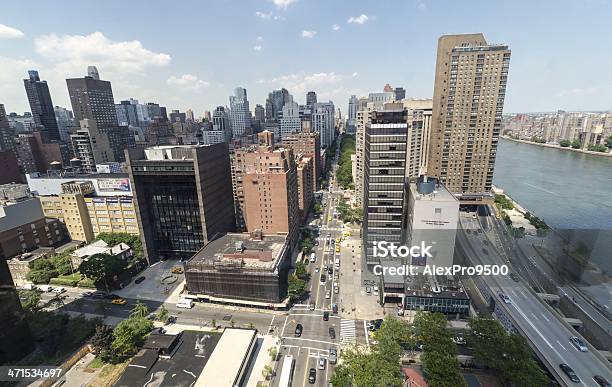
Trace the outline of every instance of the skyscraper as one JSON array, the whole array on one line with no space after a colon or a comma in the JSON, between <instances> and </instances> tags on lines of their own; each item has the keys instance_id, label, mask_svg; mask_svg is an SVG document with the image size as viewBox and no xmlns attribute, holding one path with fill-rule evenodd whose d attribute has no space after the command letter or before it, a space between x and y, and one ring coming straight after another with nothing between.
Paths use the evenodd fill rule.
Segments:
<instances>
[{"instance_id":1,"label":"skyscraper","mask_svg":"<svg viewBox=\"0 0 612 387\"><path fill-rule=\"evenodd\" d=\"M316 92L312 91L309 91L306 96L306 105L310 108L312 109L313 105L317 103L317 96Z\"/></svg>"},{"instance_id":2,"label":"skyscraper","mask_svg":"<svg viewBox=\"0 0 612 387\"><path fill-rule=\"evenodd\" d=\"M65 142L70 142L70 132L75 126L74 117L72 111L65 108L59 106L55 106L54 110L59 131L61 140Z\"/></svg>"},{"instance_id":3,"label":"skyscraper","mask_svg":"<svg viewBox=\"0 0 612 387\"><path fill-rule=\"evenodd\" d=\"M199 146L160 146L144 149L132 149L127 152L128 169L136 203L137 214L145 255L150 264L164 258L176 259L181 258L188 259L207 243L220 235L234 230L235 224L231 176L228 147L227 143Z\"/></svg>"},{"instance_id":4,"label":"skyscraper","mask_svg":"<svg viewBox=\"0 0 612 387\"><path fill-rule=\"evenodd\" d=\"M234 91L234 95L229 97L230 103L230 121L233 137L242 136L251 131L251 116L248 99L247 98L247 90L241 87L237 87Z\"/></svg>"},{"instance_id":5,"label":"skyscraper","mask_svg":"<svg viewBox=\"0 0 612 387\"><path fill-rule=\"evenodd\" d=\"M257 104L255 107L254 112L255 119L262 123L265 121L265 109L261 104Z\"/></svg>"},{"instance_id":6,"label":"skyscraper","mask_svg":"<svg viewBox=\"0 0 612 387\"><path fill-rule=\"evenodd\" d=\"M0 151L14 150L15 144L15 130L11 127L7 117L4 105L0 103Z\"/></svg>"},{"instance_id":7,"label":"skyscraper","mask_svg":"<svg viewBox=\"0 0 612 387\"><path fill-rule=\"evenodd\" d=\"M433 114L428 167L428 174L439 178L442 183L463 202L479 203L490 196L498 141L499 137L511 52L506 45L488 45L482 33L477 34L449 35L440 37L438 43L433 102Z\"/></svg>"},{"instance_id":8,"label":"skyscraper","mask_svg":"<svg viewBox=\"0 0 612 387\"><path fill-rule=\"evenodd\" d=\"M212 120L213 124L213 130L223 132L224 141L229 142L232 137L232 133L231 126L228 113L226 107L222 106L217 106L213 112Z\"/></svg>"},{"instance_id":9,"label":"skyscraper","mask_svg":"<svg viewBox=\"0 0 612 387\"><path fill-rule=\"evenodd\" d=\"M355 95L351 95L349 99L348 111L347 128L347 133L354 134L356 129L356 122L358 106L358 100Z\"/></svg>"},{"instance_id":10,"label":"skyscraper","mask_svg":"<svg viewBox=\"0 0 612 387\"><path fill-rule=\"evenodd\" d=\"M88 75L83 78L75 78L66 80L73 112L75 119L79 122L84 119L94 120L98 127L102 129L112 127L116 127L118 123L111 83L108 81L100 80L97 70L92 72L91 65L87 72L93 76Z\"/></svg>"},{"instance_id":11,"label":"skyscraper","mask_svg":"<svg viewBox=\"0 0 612 387\"><path fill-rule=\"evenodd\" d=\"M282 110L282 117L280 120L280 136L277 137L277 141L279 141L284 137L292 133L295 133L301 131L301 120L299 114L299 107L297 103L291 101L285 104Z\"/></svg>"},{"instance_id":12,"label":"skyscraper","mask_svg":"<svg viewBox=\"0 0 612 387\"><path fill-rule=\"evenodd\" d=\"M44 127L44 129L48 134L48 139L59 141L61 140L60 134L48 86L46 81L41 81L37 70L28 70L29 77L23 80L32 115L36 125Z\"/></svg>"},{"instance_id":13,"label":"skyscraper","mask_svg":"<svg viewBox=\"0 0 612 387\"><path fill-rule=\"evenodd\" d=\"M314 106L312 116L312 127L314 131L320 134L321 147L326 148L331 145L335 137L335 128L334 124L335 120L335 110L334 105L331 101L324 103L316 103Z\"/></svg>"},{"instance_id":14,"label":"skyscraper","mask_svg":"<svg viewBox=\"0 0 612 387\"><path fill-rule=\"evenodd\" d=\"M120 104L116 104L115 106L119 125L126 126L130 126L139 127L140 125L137 109L135 104L132 104L130 100L120 101Z\"/></svg>"},{"instance_id":15,"label":"skyscraper","mask_svg":"<svg viewBox=\"0 0 612 387\"><path fill-rule=\"evenodd\" d=\"M267 100L266 101L266 120L274 120L278 121L282 113L282 109L284 105L292 99L288 91L284 88L278 90L274 90L270 92Z\"/></svg>"}]
</instances>

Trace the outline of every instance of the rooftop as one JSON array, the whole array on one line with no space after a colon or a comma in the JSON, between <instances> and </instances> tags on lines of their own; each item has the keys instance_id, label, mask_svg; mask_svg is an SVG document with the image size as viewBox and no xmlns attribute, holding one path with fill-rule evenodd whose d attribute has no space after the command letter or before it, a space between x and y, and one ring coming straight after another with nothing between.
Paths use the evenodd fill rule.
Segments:
<instances>
[{"instance_id":1,"label":"rooftop","mask_svg":"<svg viewBox=\"0 0 612 387\"><path fill-rule=\"evenodd\" d=\"M460 281L458 280L440 276L433 277L428 275L416 275L414 276L407 276L406 291L406 296L416 296L442 298L467 299L469 298Z\"/></svg>"},{"instance_id":2,"label":"rooftop","mask_svg":"<svg viewBox=\"0 0 612 387\"><path fill-rule=\"evenodd\" d=\"M232 267L239 266L249 269L261 269L274 270L283 256L284 251L286 247L286 236L282 235L262 235L261 240L251 238L250 233L228 233L210 242L201 249L189 260L188 264L197 264L208 265L217 267L224 266Z\"/></svg>"},{"instance_id":3,"label":"rooftop","mask_svg":"<svg viewBox=\"0 0 612 387\"><path fill-rule=\"evenodd\" d=\"M101 239L90 244L76 250L71 255L81 258L91 256L95 254L104 254L117 255L131 248L126 243L121 243L113 247L109 247L107 243Z\"/></svg>"},{"instance_id":4,"label":"rooftop","mask_svg":"<svg viewBox=\"0 0 612 387\"><path fill-rule=\"evenodd\" d=\"M417 185L415 182L411 182L409 187L411 196L418 200L423 201L446 202L457 202L456 197L449 192L444 185L439 183L435 184L435 188L433 192L429 194L423 194L418 192Z\"/></svg>"}]
</instances>

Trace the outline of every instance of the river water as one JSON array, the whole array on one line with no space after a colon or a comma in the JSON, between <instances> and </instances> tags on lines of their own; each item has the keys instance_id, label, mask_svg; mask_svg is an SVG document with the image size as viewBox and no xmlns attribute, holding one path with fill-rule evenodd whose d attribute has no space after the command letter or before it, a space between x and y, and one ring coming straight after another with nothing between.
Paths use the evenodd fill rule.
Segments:
<instances>
[{"instance_id":1,"label":"river water","mask_svg":"<svg viewBox=\"0 0 612 387\"><path fill-rule=\"evenodd\" d=\"M543 219L554 229L612 229L612 157L604 157L522 143L500 138L493 183L524 207Z\"/></svg>"}]
</instances>

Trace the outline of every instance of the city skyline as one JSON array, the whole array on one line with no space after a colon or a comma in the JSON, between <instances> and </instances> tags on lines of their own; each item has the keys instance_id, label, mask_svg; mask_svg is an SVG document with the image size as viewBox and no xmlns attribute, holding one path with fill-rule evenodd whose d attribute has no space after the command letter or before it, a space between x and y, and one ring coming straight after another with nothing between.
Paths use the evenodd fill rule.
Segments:
<instances>
[{"instance_id":1,"label":"city skyline","mask_svg":"<svg viewBox=\"0 0 612 387\"><path fill-rule=\"evenodd\" d=\"M55 106L71 107L64 79L84 76L88 65L97 65L102 78L112 82L116 101L134 98L142 102L154 101L173 109L193 109L197 117L219 105L228 105L233 88L242 87L248 89L250 105L263 104L270 90L286 87L299 103L305 103L307 91L316 90L320 101L333 100L345 115L350 95L364 96L371 91L380 91L386 83L405 88L407 97L432 98L436 44L442 34L482 31L491 43L507 44L514 49L505 112L523 112L565 110L606 110L612 107L612 78L605 72L596 71L608 54L597 49L599 41L589 38L595 35L605 36L610 28L603 20L610 5L595 1L568 3L563 7L548 8L543 4L530 4L530 12L524 12L524 7L504 8L477 2L472 3L484 17L464 22L473 9L446 2L435 4L428 1L399 2L385 9L374 3L337 3L329 10L320 2L273 0L241 4L228 2L220 10L193 3L184 3L184 21L156 31L148 26L146 21L159 22L168 15L160 8L125 12L123 4L106 4L85 18L73 17L84 13L83 6L73 2L60 7L40 3L35 14L22 14L16 2L5 4L0 26L0 64L4 70L0 76L0 98L8 112L21 112L30 110L22 83L29 70L38 70L42 79L47 80ZM357 45L379 42L387 36L402 36L386 41L393 48L386 51L377 50L375 60L367 50L355 49ZM569 15L577 23L588 20L578 32L567 29L558 20ZM593 54L574 60L573 51L564 49L574 44ZM385 63L385 71L379 71L380 63ZM512 28L518 21L520 29Z\"/></svg>"}]
</instances>

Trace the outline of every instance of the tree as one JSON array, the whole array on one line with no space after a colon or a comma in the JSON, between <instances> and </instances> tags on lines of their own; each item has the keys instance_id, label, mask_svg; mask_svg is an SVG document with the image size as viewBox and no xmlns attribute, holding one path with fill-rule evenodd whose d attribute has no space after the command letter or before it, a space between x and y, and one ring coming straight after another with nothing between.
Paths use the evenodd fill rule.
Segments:
<instances>
[{"instance_id":1,"label":"tree","mask_svg":"<svg viewBox=\"0 0 612 387\"><path fill-rule=\"evenodd\" d=\"M294 275L288 275L288 295L292 303L299 300L304 296L306 287L306 282Z\"/></svg>"},{"instance_id":2,"label":"tree","mask_svg":"<svg viewBox=\"0 0 612 387\"><path fill-rule=\"evenodd\" d=\"M262 371L262 376L267 380L269 379L272 374L273 370L270 365L265 365L263 370Z\"/></svg>"},{"instance_id":3,"label":"tree","mask_svg":"<svg viewBox=\"0 0 612 387\"><path fill-rule=\"evenodd\" d=\"M73 271L72 265L70 260L69 253L64 252L51 258L52 263L55 269L59 275L66 275L72 273Z\"/></svg>"},{"instance_id":4,"label":"tree","mask_svg":"<svg viewBox=\"0 0 612 387\"><path fill-rule=\"evenodd\" d=\"M28 312L33 312L39 309L38 305L41 299L41 293L37 290L19 290L18 293L21 303L23 309Z\"/></svg>"},{"instance_id":5,"label":"tree","mask_svg":"<svg viewBox=\"0 0 612 387\"><path fill-rule=\"evenodd\" d=\"M148 319L141 317L130 317L124 320L117 325L113 332L113 342L111 346L111 349L118 358L125 358L131 355L135 352L136 348L142 345L146 336L147 336L153 327L153 323Z\"/></svg>"},{"instance_id":6,"label":"tree","mask_svg":"<svg viewBox=\"0 0 612 387\"><path fill-rule=\"evenodd\" d=\"M130 317L139 318L146 318L149 313L149 307L140 301L137 301L133 308L132 309L130 315Z\"/></svg>"},{"instance_id":7,"label":"tree","mask_svg":"<svg viewBox=\"0 0 612 387\"><path fill-rule=\"evenodd\" d=\"M30 262L28 266L30 270L26 277L27 279L35 284L45 284L49 283L50 279L57 276L58 273L51 259L41 258Z\"/></svg>"},{"instance_id":8,"label":"tree","mask_svg":"<svg viewBox=\"0 0 612 387\"><path fill-rule=\"evenodd\" d=\"M79 271L84 275L92 280L96 283L102 282L105 285L107 292L109 288L108 284L113 280L114 276L119 274L126 268L126 262L120 258L106 254L95 254L83 261L79 267Z\"/></svg>"},{"instance_id":9,"label":"tree","mask_svg":"<svg viewBox=\"0 0 612 387\"><path fill-rule=\"evenodd\" d=\"M574 149L579 149L581 144L580 145L580 141L577 139L576 139L571 142L571 147Z\"/></svg>"},{"instance_id":10,"label":"tree","mask_svg":"<svg viewBox=\"0 0 612 387\"><path fill-rule=\"evenodd\" d=\"M93 352L96 354L100 354L104 352L110 352L111 348L114 338L113 333L113 329L111 326L104 324L100 324L95 327L95 332L90 341L93 348Z\"/></svg>"},{"instance_id":11,"label":"tree","mask_svg":"<svg viewBox=\"0 0 612 387\"><path fill-rule=\"evenodd\" d=\"M605 141L605 145L610 149L612 149L612 135L608 137Z\"/></svg>"},{"instance_id":12,"label":"tree","mask_svg":"<svg viewBox=\"0 0 612 387\"><path fill-rule=\"evenodd\" d=\"M275 361L277 358L278 352L276 347L270 347L268 350L269 356L270 356L272 361Z\"/></svg>"},{"instance_id":13,"label":"tree","mask_svg":"<svg viewBox=\"0 0 612 387\"><path fill-rule=\"evenodd\" d=\"M157 315L157 320L164 323L166 322L169 316L169 312L168 311L163 304L162 304L159 311Z\"/></svg>"},{"instance_id":14,"label":"tree","mask_svg":"<svg viewBox=\"0 0 612 387\"><path fill-rule=\"evenodd\" d=\"M563 139L559 141L559 145L562 147L568 147L572 144L571 143L569 140Z\"/></svg>"},{"instance_id":15,"label":"tree","mask_svg":"<svg viewBox=\"0 0 612 387\"><path fill-rule=\"evenodd\" d=\"M322 213L322 207L320 203L315 203L313 206L313 210L314 214L318 215Z\"/></svg>"},{"instance_id":16,"label":"tree","mask_svg":"<svg viewBox=\"0 0 612 387\"><path fill-rule=\"evenodd\" d=\"M303 280L306 281L310 278L310 275L306 269L304 263L296 263L295 274L298 278Z\"/></svg>"}]
</instances>

